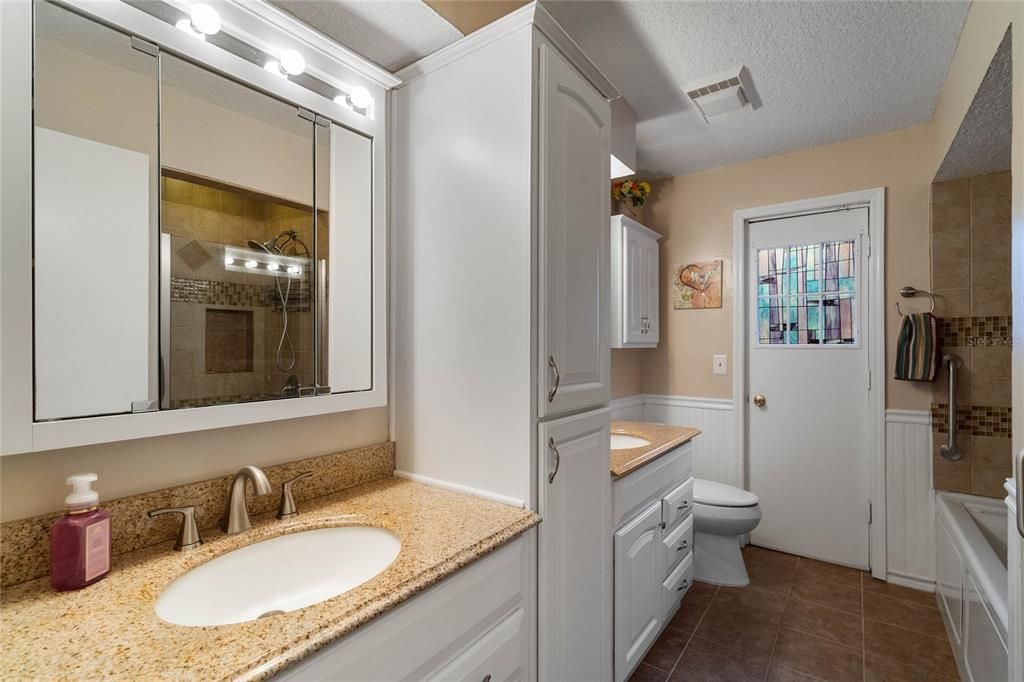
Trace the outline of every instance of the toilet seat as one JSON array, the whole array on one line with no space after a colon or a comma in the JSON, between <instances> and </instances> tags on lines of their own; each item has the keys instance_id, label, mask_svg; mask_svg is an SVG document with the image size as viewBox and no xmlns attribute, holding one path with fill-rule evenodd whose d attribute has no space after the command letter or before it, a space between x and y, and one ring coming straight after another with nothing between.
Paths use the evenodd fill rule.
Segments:
<instances>
[{"instance_id":1,"label":"toilet seat","mask_svg":"<svg viewBox=\"0 0 1024 682\"><path fill-rule=\"evenodd\" d=\"M714 481L695 478L693 496L695 503L716 507L751 507L757 505L759 501L758 497L754 494L736 487Z\"/></svg>"}]
</instances>

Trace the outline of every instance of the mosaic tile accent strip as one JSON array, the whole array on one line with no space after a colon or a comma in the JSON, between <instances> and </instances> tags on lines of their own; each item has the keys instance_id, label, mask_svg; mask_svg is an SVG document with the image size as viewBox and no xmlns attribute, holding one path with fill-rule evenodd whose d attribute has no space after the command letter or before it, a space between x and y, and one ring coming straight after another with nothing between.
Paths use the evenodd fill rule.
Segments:
<instances>
[{"instance_id":1,"label":"mosaic tile accent strip","mask_svg":"<svg viewBox=\"0 0 1024 682\"><path fill-rule=\"evenodd\" d=\"M1011 438L1012 408L1008 407L971 406L958 406L958 432L978 436L1002 437ZM934 432L943 434L948 433L948 404L933 403L931 406L932 428Z\"/></svg>"},{"instance_id":2,"label":"mosaic tile accent strip","mask_svg":"<svg viewBox=\"0 0 1024 682\"><path fill-rule=\"evenodd\" d=\"M171 302L182 302L212 305L226 305L256 307L268 307L272 305L271 287L245 284L171 277Z\"/></svg>"},{"instance_id":3,"label":"mosaic tile accent strip","mask_svg":"<svg viewBox=\"0 0 1024 682\"><path fill-rule=\"evenodd\" d=\"M224 501L234 474L112 500L101 499L101 505L112 514L112 552L117 555L161 543L176 537L179 519L168 516L151 519L145 513L155 508L191 505L196 506L196 521L201 531L217 525L224 510ZM390 477L394 472L395 447L392 441L345 451L263 467L273 489L271 494L249 498L249 511L254 517L275 510L279 501L282 482L304 471L312 471L314 475L293 488L295 499L300 503L366 483ZM6 587L49 574L49 530L63 512L0 523L0 586Z\"/></svg>"},{"instance_id":4,"label":"mosaic tile accent strip","mask_svg":"<svg viewBox=\"0 0 1024 682\"><path fill-rule=\"evenodd\" d=\"M183 399L170 401L170 409L178 409L202 407L268 400L281 398L280 394L234 394L236 395L213 396Z\"/></svg>"},{"instance_id":5,"label":"mosaic tile accent strip","mask_svg":"<svg viewBox=\"0 0 1024 682\"><path fill-rule=\"evenodd\" d=\"M1012 332L1012 320L1010 316L981 316L977 317L964 317L942 318L937 319L937 326L941 347L965 347L978 344L970 342L970 338L979 339L1010 339Z\"/></svg>"}]
</instances>

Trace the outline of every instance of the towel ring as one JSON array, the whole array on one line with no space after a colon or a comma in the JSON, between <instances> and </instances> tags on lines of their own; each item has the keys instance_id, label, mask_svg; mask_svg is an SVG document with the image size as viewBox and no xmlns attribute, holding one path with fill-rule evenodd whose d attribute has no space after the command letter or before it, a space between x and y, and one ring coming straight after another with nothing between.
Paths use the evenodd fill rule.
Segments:
<instances>
[{"instance_id":1,"label":"towel ring","mask_svg":"<svg viewBox=\"0 0 1024 682\"><path fill-rule=\"evenodd\" d=\"M928 313L934 313L936 306L935 297L931 292L920 290L910 286L902 288L899 293L902 298L913 298L919 295L924 295L929 297L931 305ZM902 317L905 315L900 308L898 300L895 305L900 316Z\"/></svg>"}]
</instances>

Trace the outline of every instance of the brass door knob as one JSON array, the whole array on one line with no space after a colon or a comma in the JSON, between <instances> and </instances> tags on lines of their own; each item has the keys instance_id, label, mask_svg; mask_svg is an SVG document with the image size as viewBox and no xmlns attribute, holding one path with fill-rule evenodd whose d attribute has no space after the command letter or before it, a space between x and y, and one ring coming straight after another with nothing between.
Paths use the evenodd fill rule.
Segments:
<instances>
[{"instance_id":1,"label":"brass door knob","mask_svg":"<svg viewBox=\"0 0 1024 682\"><path fill-rule=\"evenodd\" d=\"M754 405L760 408L766 406L766 396L758 394L754 396L753 401Z\"/></svg>"}]
</instances>

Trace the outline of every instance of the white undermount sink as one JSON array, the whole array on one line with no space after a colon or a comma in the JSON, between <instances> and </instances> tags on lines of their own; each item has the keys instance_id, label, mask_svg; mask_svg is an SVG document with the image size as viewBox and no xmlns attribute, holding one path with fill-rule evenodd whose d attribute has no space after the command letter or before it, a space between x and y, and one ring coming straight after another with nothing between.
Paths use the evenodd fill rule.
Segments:
<instances>
[{"instance_id":1,"label":"white undermount sink","mask_svg":"<svg viewBox=\"0 0 1024 682\"><path fill-rule=\"evenodd\" d=\"M612 450L631 449L650 445L650 441L639 437L625 434L619 434L613 433L610 437L610 446Z\"/></svg>"},{"instance_id":2,"label":"white undermount sink","mask_svg":"<svg viewBox=\"0 0 1024 682\"><path fill-rule=\"evenodd\" d=\"M223 625L248 621L309 606L353 589L384 571L397 558L401 545L399 538L385 530L364 525L315 529L276 537L246 546L218 557L191 570L167 586L157 599L155 610L160 618L174 624L192 626Z\"/></svg>"}]
</instances>

